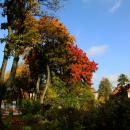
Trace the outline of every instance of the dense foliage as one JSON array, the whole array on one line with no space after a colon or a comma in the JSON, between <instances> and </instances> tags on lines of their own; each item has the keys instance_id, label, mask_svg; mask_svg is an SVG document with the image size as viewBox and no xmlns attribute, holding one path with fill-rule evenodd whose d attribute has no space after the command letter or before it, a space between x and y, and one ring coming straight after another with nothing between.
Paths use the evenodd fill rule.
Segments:
<instances>
[{"instance_id":1,"label":"dense foliage","mask_svg":"<svg viewBox=\"0 0 130 130\"><path fill-rule=\"evenodd\" d=\"M7 18L6 22L1 24L1 29L8 30L7 36L5 38L1 38L1 42L5 43L5 47L3 53L4 54L0 72L0 107L3 101L4 105L12 104L12 101L16 101L16 108L9 108L7 109L9 113L7 116L2 115L6 109L1 109L0 114L0 129L2 130L6 129L15 130L17 129L22 130L91 130L98 130L102 129L111 130L130 130L130 101L127 97L127 91L129 84L125 89L124 85L129 82L128 77L122 74L118 77L118 86L122 88L120 94L111 96L112 86L109 80L105 78L101 80L98 91L99 95L97 100L95 100L95 92L92 91L92 81L93 75L98 68L96 63L90 60L85 52L76 45L75 37L71 35L69 31L61 21L55 17L48 15L48 9L55 11L59 9L61 0L1 0L0 6L3 10L2 16ZM10 72L5 73L8 59L13 56L13 63ZM12 116L15 111L20 112L21 116ZM23 62L18 65L20 57L23 57Z\"/></svg>"},{"instance_id":2,"label":"dense foliage","mask_svg":"<svg viewBox=\"0 0 130 130\"><path fill-rule=\"evenodd\" d=\"M107 100L108 100L112 92L112 85L110 81L108 80L110 79L104 78L103 78L100 83L99 86L98 93L98 97L99 101L103 103Z\"/></svg>"},{"instance_id":3,"label":"dense foliage","mask_svg":"<svg viewBox=\"0 0 130 130\"><path fill-rule=\"evenodd\" d=\"M121 87L125 86L130 80L129 80L128 76L124 74L120 74L118 78L118 86Z\"/></svg>"}]
</instances>

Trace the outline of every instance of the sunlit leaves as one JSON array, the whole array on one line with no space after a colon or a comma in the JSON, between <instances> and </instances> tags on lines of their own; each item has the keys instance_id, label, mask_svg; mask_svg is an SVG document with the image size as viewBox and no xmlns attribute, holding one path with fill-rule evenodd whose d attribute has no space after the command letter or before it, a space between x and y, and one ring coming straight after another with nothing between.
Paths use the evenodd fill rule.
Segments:
<instances>
[{"instance_id":1,"label":"sunlit leaves","mask_svg":"<svg viewBox=\"0 0 130 130\"><path fill-rule=\"evenodd\" d=\"M56 43L64 44L63 43L67 44L70 43L74 43L74 39L75 40L73 36L70 35L68 30L67 29L58 19L51 17L44 17L40 19L39 24L39 29L40 33L42 36L43 42L52 43L53 41L54 45Z\"/></svg>"},{"instance_id":2,"label":"sunlit leaves","mask_svg":"<svg viewBox=\"0 0 130 130\"><path fill-rule=\"evenodd\" d=\"M68 49L68 53L67 58L69 59L68 62L69 62L68 66L69 64L68 68L70 72L71 77L70 80L71 78L70 82L76 82L81 81L79 82L88 83L86 84L91 85L92 82L91 81L93 75L93 71L94 73L97 69L97 65L94 61L90 61L87 56L86 53L84 53L81 49L74 45L68 45L67 48Z\"/></svg>"}]
</instances>

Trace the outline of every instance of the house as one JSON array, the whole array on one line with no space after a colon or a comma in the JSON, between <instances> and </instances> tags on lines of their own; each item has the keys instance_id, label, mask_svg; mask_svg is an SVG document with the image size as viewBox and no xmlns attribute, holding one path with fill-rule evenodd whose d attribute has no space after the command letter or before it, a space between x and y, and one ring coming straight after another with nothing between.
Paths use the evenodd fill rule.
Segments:
<instances>
[{"instance_id":1,"label":"house","mask_svg":"<svg viewBox=\"0 0 130 130\"><path fill-rule=\"evenodd\" d=\"M117 96L117 97L121 96L125 97L125 96L129 98L130 98L130 83L129 83L124 86L118 86L113 90L112 94L113 96Z\"/></svg>"},{"instance_id":2,"label":"house","mask_svg":"<svg viewBox=\"0 0 130 130\"><path fill-rule=\"evenodd\" d=\"M130 87L127 91L128 98L130 98Z\"/></svg>"}]
</instances>

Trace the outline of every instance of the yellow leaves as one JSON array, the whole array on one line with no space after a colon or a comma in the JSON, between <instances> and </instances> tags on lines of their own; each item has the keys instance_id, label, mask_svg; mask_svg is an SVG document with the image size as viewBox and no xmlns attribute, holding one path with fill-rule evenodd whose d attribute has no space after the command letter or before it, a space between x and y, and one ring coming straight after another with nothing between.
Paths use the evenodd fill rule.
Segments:
<instances>
[{"instance_id":1,"label":"yellow leaves","mask_svg":"<svg viewBox=\"0 0 130 130\"><path fill-rule=\"evenodd\" d=\"M20 64L17 69L16 72L16 76L24 74L26 74L28 70L27 66L24 64Z\"/></svg>"},{"instance_id":2,"label":"yellow leaves","mask_svg":"<svg viewBox=\"0 0 130 130\"><path fill-rule=\"evenodd\" d=\"M25 48L26 49L27 47L31 47L35 44L40 44L45 43L45 44L49 43L56 44L54 43L63 44L72 44L76 41L75 40L74 36L70 35L69 31L67 29L64 25L63 23L62 23L57 19L53 17L47 16L43 17L39 20L35 18L30 14L32 13L26 13L24 22L23 23L23 29L21 34L20 32L20 34L16 32L11 38L12 42L14 43L12 49L13 50L17 51L19 54L23 54Z\"/></svg>"},{"instance_id":3,"label":"yellow leaves","mask_svg":"<svg viewBox=\"0 0 130 130\"><path fill-rule=\"evenodd\" d=\"M24 64L20 64L17 69L16 72L16 76L18 76L23 75L27 73L27 66ZM9 71L7 72L6 72L5 76L5 80L8 80L10 73L10 71Z\"/></svg>"},{"instance_id":4,"label":"yellow leaves","mask_svg":"<svg viewBox=\"0 0 130 130\"><path fill-rule=\"evenodd\" d=\"M57 97L58 96L55 90L51 87L50 88L49 86L48 91L47 97L51 99L52 98L53 99Z\"/></svg>"},{"instance_id":5,"label":"yellow leaves","mask_svg":"<svg viewBox=\"0 0 130 130\"><path fill-rule=\"evenodd\" d=\"M106 101L104 97L102 95L98 100L98 101L100 104L104 104Z\"/></svg>"},{"instance_id":6,"label":"yellow leaves","mask_svg":"<svg viewBox=\"0 0 130 130\"><path fill-rule=\"evenodd\" d=\"M5 80L6 82L9 77L10 72L8 72L10 71L6 72L5 76Z\"/></svg>"},{"instance_id":7,"label":"yellow leaves","mask_svg":"<svg viewBox=\"0 0 130 130\"><path fill-rule=\"evenodd\" d=\"M29 29L33 30L37 30L38 28L38 20L37 20L32 16L28 14L26 14L26 19L25 17L24 25L27 30Z\"/></svg>"},{"instance_id":8,"label":"yellow leaves","mask_svg":"<svg viewBox=\"0 0 130 130\"><path fill-rule=\"evenodd\" d=\"M73 44L75 40L75 37L71 35L70 35L68 39L69 39L68 42L68 44Z\"/></svg>"},{"instance_id":9,"label":"yellow leaves","mask_svg":"<svg viewBox=\"0 0 130 130\"><path fill-rule=\"evenodd\" d=\"M31 13L33 13L38 14L40 10L40 6L38 2L39 1L33 0L28 0L28 4L30 11L31 9Z\"/></svg>"},{"instance_id":10,"label":"yellow leaves","mask_svg":"<svg viewBox=\"0 0 130 130\"><path fill-rule=\"evenodd\" d=\"M24 23L25 29L25 35L24 33L25 37L24 36L25 39L25 43L27 43L36 44L41 42L41 36L39 32L39 21L30 15L26 15L26 18Z\"/></svg>"},{"instance_id":11,"label":"yellow leaves","mask_svg":"<svg viewBox=\"0 0 130 130\"><path fill-rule=\"evenodd\" d=\"M17 35L17 33L12 36L11 38L16 47L15 46L15 51L16 49L20 52L18 53L21 54L23 53L25 48L29 46L33 46L31 45L36 44L40 42L41 38L40 34L38 32L38 20L37 20L32 16L30 14L26 14L26 17L23 24L23 30L22 30L23 32L19 34L19 32Z\"/></svg>"},{"instance_id":12,"label":"yellow leaves","mask_svg":"<svg viewBox=\"0 0 130 130\"><path fill-rule=\"evenodd\" d=\"M74 93L79 96L82 95L83 95L83 94L86 90L86 88L80 87L76 87L73 89L73 93Z\"/></svg>"}]
</instances>

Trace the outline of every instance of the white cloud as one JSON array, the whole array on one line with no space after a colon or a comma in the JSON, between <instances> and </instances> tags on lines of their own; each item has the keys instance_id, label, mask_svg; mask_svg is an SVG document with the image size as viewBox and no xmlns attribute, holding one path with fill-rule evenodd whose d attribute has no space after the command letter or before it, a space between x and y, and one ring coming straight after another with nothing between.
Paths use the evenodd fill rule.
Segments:
<instances>
[{"instance_id":1,"label":"white cloud","mask_svg":"<svg viewBox=\"0 0 130 130\"><path fill-rule=\"evenodd\" d=\"M108 47L107 45L100 45L98 46L93 46L89 49L87 50L87 54L90 56L95 56L100 55L105 53Z\"/></svg>"},{"instance_id":2,"label":"white cloud","mask_svg":"<svg viewBox=\"0 0 130 130\"><path fill-rule=\"evenodd\" d=\"M121 7L123 0L116 0L115 4L111 7L113 8L110 8L109 12L110 10L110 13L114 13L115 12Z\"/></svg>"}]
</instances>

